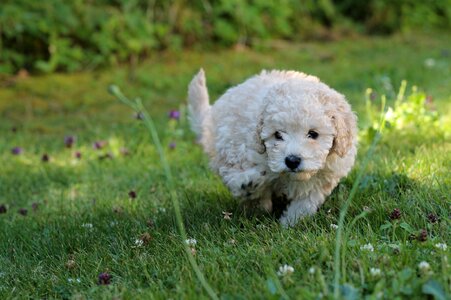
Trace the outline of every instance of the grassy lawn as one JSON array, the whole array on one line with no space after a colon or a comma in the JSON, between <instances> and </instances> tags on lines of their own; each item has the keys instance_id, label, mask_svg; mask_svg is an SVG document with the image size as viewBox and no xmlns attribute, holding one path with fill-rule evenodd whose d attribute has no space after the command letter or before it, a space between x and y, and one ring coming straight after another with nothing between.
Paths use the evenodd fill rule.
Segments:
<instances>
[{"instance_id":1,"label":"grassy lawn","mask_svg":"<svg viewBox=\"0 0 451 300\"><path fill-rule=\"evenodd\" d=\"M312 299L332 297L334 277L334 257L336 230L330 225L338 223L340 208L348 197L370 144L367 133L372 120L366 110L365 91L372 87L373 113L378 113L381 96L387 95L387 106L393 106L401 80L407 80L407 95L415 85L428 96L428 108L436 111L441 118L437 124L421 119L422 111L413 112L416 128L391 126L384 134L370 159L345 220L340 267L341 296L347 299L372 298L425 298L427 293L441 299L449 298L451 275L449 250L442 245L450 245L451 146L450 142L451 98L451 36L432 35L347 40L331 43L286 44L281 42L261 46L258 51L243 49L203 53L198 51L156 54L134 68L123 66L112 69L72 74L4 78L0 84L0 298L147 299L191 299L208 298L190 265L183 249L184 243L178 234L169 192L158 154L148 132L132 111L107 93L108 84L117 84L129 97L140 97L155 121L172 170L188 236L198 242L193 248L194 257L208 282L219 297L224 299L279 298ZM237 202L208 167L208 163L189 128L185 114L186 85L200 66L205 68L212 99L249 76L265 68L295 69L318 76L331 86L346 95L359 117L361 136L359 157L353 172L341 183L316 215L301 222L294 228L284 229L270 216L257 218L245 216ZM98 285L99 274L106 272L112 276L109 285ZM286 264L294 268L294 273L278 276L279 267ZM168 119L168 112L173 109L182 111L180 120ZM67 144L66 136L76 137L71 148ZM223 211L232 213L230 220L224 219Z\"/></svg>"}]
</instances>

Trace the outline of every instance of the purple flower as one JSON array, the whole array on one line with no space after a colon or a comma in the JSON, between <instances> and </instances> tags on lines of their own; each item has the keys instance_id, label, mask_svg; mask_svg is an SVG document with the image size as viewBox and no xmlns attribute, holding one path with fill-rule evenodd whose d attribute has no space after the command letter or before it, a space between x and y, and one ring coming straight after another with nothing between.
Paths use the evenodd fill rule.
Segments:
<instances>
[{"instance_id":1,"label":"purple flower","mask_svg":"<svg viewBox=\"0 0 451 300\"><path fill-rule=\"evenodd\" d=\"M419 235L418 233L417 239L422 242L425 242L428 238L428 233L426 229L422 229L421 231L420 229Z\"/></svg>"},{"instance_id":2,"label":"purple flower","mask_svg":"<svg viewBox=\"0 0 451 300\"><path fill-rule=\"evenodd\" d=\"M109 285L112 277L111 275L105 272L100 274L99 273L98 280L98 285Z\"/></svg>"},{"instance_id":3,"label":"purple flower","mask_svg":"<svg viewBox=\"0 0 451 300\"><path fill-rule=\"evenodd\" d=\"M171 110L168 115L170 119L172 119L179 120L180 116L180 112L177 110Z\"/></svg>"},{"instance_id":4,"label":"purple flower","mask_svg":"<svg viewBox=\"0 0 451 300\"><path fill-rule=\"evenodd\" d=\"M28 214L28 210L25 208L20 208L18 211L18 213L24 216L26 216Z\"/></svg>"},{"instance_id":5,"label":"purple flower","mask_svg":"<svg viewBox=\"0 0 451 300\"><path fill-rule=\"evenodd\" d=\"M20 155L23 151L24 150L20 147L15 147L11 149L11 153L14 155Z\"/></svg>"},{"instance_id":6,"label":"purple flower","mask_svg":"<svg viewBox=\"0 0 451 300\"><path fill-rule=\"evenodd\" d=\"M401 218L401 212L399 208L396 208L390 213L389 218L392 220L396 220Z\"/></svg>"},{"instance_id":7,"label":"purple flower","mask_svg":"<svg viewBox=\"0 0 451 300\"><path fill-rule=\"evenodd\" d=\"M169 148L172 150L176 148L176 143L175 142L171 142L169 145Z\"/></svg>"},{"instance_id":8,"label":"purple flower","mask_svg":"<svg viewBox=\"0 0 451 300\"><path fill-rule=\"evenodd\" d=\"M44 162L48 162L50 159L49 155L45 153L45 154L42 155L41 160Z\"/></svg>"},{"instance_id":9,"label":"purple flower","mask_svg":"<svg viewBox=\"0 0 451 300\"><path fill-rule=\"evenodd\" d=\"M135 199L137 197L137 193L135 191L131 190L128 194L131 199Z\"/></svg>"},{"instance_id":10,"label":"purple flower","mask_svg":"<svg viewBox=\"0 0 451 300\"><path fill-rule=\"evenodd\" d=\"M427 215L428 220L430 223L434 223L438 222L438 216L433 213L431 213Z\"/></svg>"},{"instance_id":11,"label":"purple flower","mask_svg":"<svg viewBox=\"0 0 451 300\"><path fill-rule=\"evenodd\" d=\"M75 156L77 159L81 159L82 157L82 156L81 152L77 151L76 153L75 151Z\"/></svg>"},{"instance_id":12,"label":"purple flower","mask_svg":"<svg viewBox=\"0 0 451 300\"><path fill-rule=\"evenodd\" d=\"M0 207L0 214L3 214L7 212L7 209L5 204L1 204Z\"/></svg>"},{"instance_id":13,"label":"purple flower","mask_svg":"<svg viewBox=\"0 0 451 300\"><path fill-rule=\"evenodd\" d=\"M68 135L70 136L65 136L64 141L64 143L67 148L71 148L75 142L76 139L75 136L72 136Z\"/></svg>"},{"instance_id":14,"label":"purple flower","mask_svg":"<svg viewBox=\"0 0 451 300\"><path fill-rule=\"evenodd\" d=\"M106 141L96 141L95 143L94 141L93 148L97 150L101 149L105 147L107 143Z\"/></svg>"}]
</instances>

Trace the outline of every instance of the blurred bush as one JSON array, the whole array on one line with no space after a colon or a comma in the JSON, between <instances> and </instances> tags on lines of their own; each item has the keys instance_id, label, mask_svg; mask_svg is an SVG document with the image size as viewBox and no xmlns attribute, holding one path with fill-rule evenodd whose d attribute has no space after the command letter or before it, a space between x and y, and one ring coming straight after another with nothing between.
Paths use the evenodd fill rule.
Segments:
<instances>
[{"instance_id":1,"label":"blurred bush","mask_svg":"<svg viewBox=\"0 0 451 300\"><path fill-rule=\"evenodd\" d=\"M329 39L341 34L353 32L368 33L390 33L400 30L411 30L419 27L447 29L451 27L451 0L400 0L396 1L384 0L307 0L303 1L287 0L133 0L39 0L2 0L0 4L0 72L12 73L22 68L42 72L73 71L130 60L133 64L152 51L164 49L178 49L200 44L204 47L242 44L251 46L257 41L273 38L292 40L319 39Z\"/></svg>"}]
</instances>

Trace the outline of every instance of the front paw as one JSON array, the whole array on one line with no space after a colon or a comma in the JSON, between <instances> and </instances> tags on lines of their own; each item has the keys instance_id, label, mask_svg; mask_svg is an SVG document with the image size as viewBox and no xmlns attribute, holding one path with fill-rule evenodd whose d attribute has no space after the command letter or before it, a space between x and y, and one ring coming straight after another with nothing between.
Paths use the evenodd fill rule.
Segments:
<instances>
[{"instance_id":1,"label":"front paw","mask_svg":"<svg viewBox=\"0 0 451 300\"><path fill-rule=\"evenodd\" d=\"M279 221L282 226L286 228L295 226L298 220L298 218L284 214L280 217Z\"/></svg>"},{"instance_id":2,"label":"front paw","mask_svg":"<svg viewBox=\"0 0 451 300\"><path fill-rule=\"evenodd\" d=\"M306 200L300 200L302 201L296 200L298 201L293 201L289 204L287 208L283 213L279 220L282 226L287 227L291 227L296 225L301 218L315 214L318 208L318 207L314 202Z\"/></svg>"},{"instance_id":3,"label":"front paw","mask_svg":"<svg viewBox=\"0 0 451 300\"><path fill-rule=\"evenodd\" d=\"M236 197L241 197L249 199L253 199L257 198L260 191L264 183L264 177L258 171L254 170L248 170L245 172L230 173L223 176L224 183L226 184L232 193Z\"/></svg>"},{"instance_id":4,"label":"front paw","mask_svg":"<svg viewBox=\"0 0 451 300\"><path fill-rule=\"evenodd\" d=\"M252 195L254 195L256 190L257 190L260 185L261 184L257 181L258 182L251 180L247 182L243 182L240 187L240 195L246 198L252 198Z\"/></svg>"}]
</instances>

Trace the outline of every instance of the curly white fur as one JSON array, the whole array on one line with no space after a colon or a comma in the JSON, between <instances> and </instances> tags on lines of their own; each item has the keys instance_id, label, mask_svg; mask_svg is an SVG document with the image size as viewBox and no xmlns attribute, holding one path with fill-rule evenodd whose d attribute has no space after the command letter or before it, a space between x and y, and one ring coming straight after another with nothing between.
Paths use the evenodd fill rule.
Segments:
<instances>
[{"instance_id":1,"label":"curly white fur","mask_svg":"<svg viewBox=\"0 0 451 300\"><path fill-rule=\"evenodd\" d=\"M200 70L189 85L189 111L193 131L197 133L204 149L210 158L211 166L221 177L234 196L249 201L258 201L262 208L272 211L272 198L283 197L290 201L280 220L284 226L292 226L301 218L315 213L339 182L340 178L346 176L353 166L357 150L356 130L356 117L343 96L320 81L316 77L293 71L265 71L230 89L216 101L214 105L210 107L204 72Z\"/></svg>"}]
</instances>

